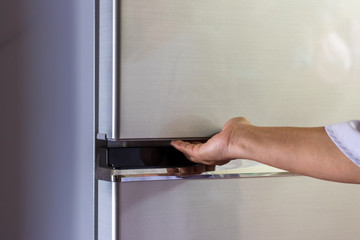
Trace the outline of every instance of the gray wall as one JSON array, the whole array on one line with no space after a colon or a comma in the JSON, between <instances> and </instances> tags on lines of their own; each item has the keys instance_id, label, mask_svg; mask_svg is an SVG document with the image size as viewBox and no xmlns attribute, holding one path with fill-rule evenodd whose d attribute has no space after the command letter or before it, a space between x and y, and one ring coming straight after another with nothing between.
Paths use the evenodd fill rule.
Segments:
<instances>
[{"instance_id":1,"label":"gray wall","mask_svg":"<svg viewBox=\"0 0 360 240\"><path fill-rule=\"evenodd\" d=\"M20 0L0 0L0 184L1 193L0 216L0 239L93 239L93 194L92 125L93 89L92 48L93 2L82 0L45 0L24 1Z\"/></svg>"}]
</instances>

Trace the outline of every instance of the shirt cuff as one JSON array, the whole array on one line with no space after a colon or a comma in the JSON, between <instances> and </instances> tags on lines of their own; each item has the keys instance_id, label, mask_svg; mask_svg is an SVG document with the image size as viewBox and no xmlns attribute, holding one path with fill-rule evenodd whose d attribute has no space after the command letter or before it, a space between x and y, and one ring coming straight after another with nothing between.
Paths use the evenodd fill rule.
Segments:
<instances>
[{"instance_id":1,"label":"shirt cuff","mask_svg":"<svg viewBox=\"0 0 360 240\"><path fill-rule=\"evenodd\" d=\"M329 136L339 149L352 161L358 166L360 167L360 120L354 120L352 121L344 122L332 125L325 126L326 131Z\"/></svg>"}]
</instances>

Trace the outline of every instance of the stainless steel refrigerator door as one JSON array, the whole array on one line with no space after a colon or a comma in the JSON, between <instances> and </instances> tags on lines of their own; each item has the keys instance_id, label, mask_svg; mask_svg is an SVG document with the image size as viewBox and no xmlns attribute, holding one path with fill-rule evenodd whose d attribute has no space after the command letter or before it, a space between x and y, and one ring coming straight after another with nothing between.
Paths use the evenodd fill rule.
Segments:
<instances>
[{"instance_id":1,"label":"stainless steel refrigerator door","mask_svg":"<svg viewBox=\"0 0 360 240\"><path fill-rule=\"evenodd\" d=\"M219 131L225 122L232 117L240 115L249 118L253 123L261 125L276 125L313 126L360 118L358 104L360 100L360 2L356 0L323 0L319 1L305 0L284 1L254 0L181 0L122 0L120 10L121 38L119 62L117 66L120 82L116 89L120 107L119 111L112 112L114 102L111 82L112 72L112 0L100 0L100 75L99 132L110 135L114 129L111 118L119 125L112 138L163 138L204 137Z\"/></svg>"},{"instance_id":2,"label":"stainless steel refrigerator door","mask_svg":"<svg viewBox=\"0 0 360 240\"><path fill-rule=\"evenodd\" d=\"M252 240L266 239L271 240L282 240L325 239L329 240L348 239L358 239L360 232L358 224L360 220L360 207L359 203L360 189L356 185L336 183L313 179L301 176L291 176L287 177L269 177L211 180L187 180L120 183L115 184L104 181L99 181L99 224L98 239L144 240L181 240L185 239L214 240L224 239L229 240L237 240L241 239ZM112 225L111 217L115 211L117 218L116 224ZM111 234L111 226L114 230L117 234ZM112 200L116 202L117 206L111 205Z\"/></svg>"}]
</instances>

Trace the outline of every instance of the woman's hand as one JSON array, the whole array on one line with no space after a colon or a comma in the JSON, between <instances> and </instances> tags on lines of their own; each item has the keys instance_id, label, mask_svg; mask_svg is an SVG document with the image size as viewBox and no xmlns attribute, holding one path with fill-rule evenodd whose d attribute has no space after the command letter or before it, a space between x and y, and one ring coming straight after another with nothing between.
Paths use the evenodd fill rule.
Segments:
<instances>
[{"instance_id":1,"label":"woman's hand","mask_svg":"<svg viewBox=\"0 0 360 240\"><path fill-rule=\"evenodd\" d=\"M172 141L171 144L180 151L184 153L189 160L207 165L220 165L225 164L234 159L248 159L253 160L278 168L292 172L322 179L341 182L360 183L360 167L356 166L351 160L346 157L332 141L327 134L324 127L305 128L295 127L260 127L251 125L246 118L238 117L230 120L225 124L221 132L215 135L205 143L195 143L180 141Z\"/></svg>"},{"instance_id":2,"label":"woman's hand","mask_svg":"<svg viewBox=\"0 0 360 240\"><path fill-rule=\"evenodd\" d=\"M222 165L227 163L231 160L237 158L241 155L246 155L242 151L240 141L243 135L248 132L245 130L250 126L250 122L245 118L241 117L237 117L230 120L225 124L221 132L215 135L211 138L205 143L196 143L180 141L178 140L170 142L175 148L184 153L186 157L190 160L194 162L201 163L207 165Z\"/></svg>"}]
</instances>

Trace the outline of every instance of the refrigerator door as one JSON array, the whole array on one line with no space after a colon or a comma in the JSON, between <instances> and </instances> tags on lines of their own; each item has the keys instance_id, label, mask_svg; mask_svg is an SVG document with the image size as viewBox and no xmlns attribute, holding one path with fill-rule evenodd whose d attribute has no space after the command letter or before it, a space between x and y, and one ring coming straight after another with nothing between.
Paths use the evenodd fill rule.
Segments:
<instances>
[{"instance_id":1,"label":"refrigerator door","mask_svg":"<svg viewBox=\"0 0 360 240\"><path fill-rule=\"evenodd\" d=\"M360 100L360 4L359 0L323 0L319 1L305 0L283 1L253 0L181 0L131 0L113 1L121 6L114 8L111 0L100 0L99 132L107 134L111 139L144 139L206 137L220 130L226 121L235 116L245 116L257 125L272 125L315 126L360 118L358 107ZM114 9L118 9L118 18L112 18ZM116 78L113 85L111 77Z\"/></svg>"},{"instance_id":2,"label":"refrigerator door","mask_svg":"<svg viewBox=\"0 0 360 240\"><path fill-rule=\"evenodd\" d=\"M266 239L271 240L282 240L325 239L329 240L348 239L358 239L360 234L359 221L360 204L359 206L360 190L356 185L328 182L300 176L266 177L214 180L191 180L136 182L125 182L112 183L104 181L99 181L99 190L98 201L99 212L98 216L99 222L98 239L144 240L181 240L185 239L214 240L224 239L229 240L237 240L241 239L252 240Z\"/></svg>"}]
</instances>

